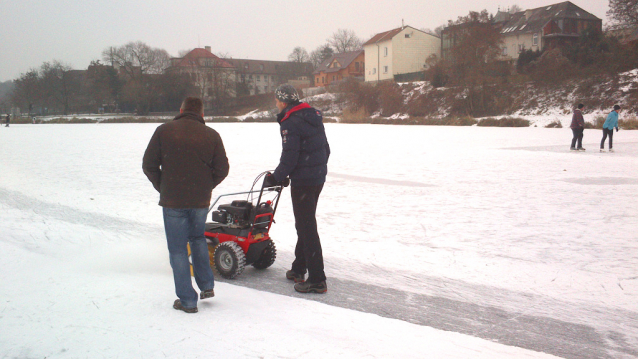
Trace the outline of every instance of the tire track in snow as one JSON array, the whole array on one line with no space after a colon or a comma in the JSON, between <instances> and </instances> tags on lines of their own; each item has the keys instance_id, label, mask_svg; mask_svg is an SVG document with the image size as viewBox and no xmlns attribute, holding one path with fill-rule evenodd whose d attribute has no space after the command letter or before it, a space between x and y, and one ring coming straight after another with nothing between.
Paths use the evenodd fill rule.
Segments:
<instances>
[{"instance_id":1,"label":"tire track in snow","mask_svg":"<svg viewBox=\"0 0 638 359\"><path fill-rule=\"evenodd\" d=\"M401 320L438 329L457 332L509 345L546 353L565 358L581 359L588 358L638 358L638 314L627 311L618 311L614 313L625 320L624 326L631 328L629 334L618 328L602 328L534 314L534 308L518 308L514 311L490 303L481 303L481 296L519 296L523 293L507 293L503 289L474 286L474 290L482 294L462 296L463 301L442 296L421 294L352 280L330 277L328 281L329 291L324 295L301 294L294 291L292 282L285 279L285 268L276 265L266 270L246 269L243 274L232 280L226 280L217 275L215 280L250 288L293 297L321 302L326 304ZM423 281L419 274L412 274L411 279ZM618 318L607 318L612 322ZM538 307L546 303L537 303Z\"/></svg>"}]
</instances>

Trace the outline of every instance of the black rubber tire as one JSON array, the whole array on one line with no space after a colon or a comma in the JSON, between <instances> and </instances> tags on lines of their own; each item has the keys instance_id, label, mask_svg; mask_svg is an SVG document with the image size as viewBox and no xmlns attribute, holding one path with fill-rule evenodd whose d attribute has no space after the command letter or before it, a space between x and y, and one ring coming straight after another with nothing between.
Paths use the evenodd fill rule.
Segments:
<instances>
[{"instance_id":1,"label":"black rubber tire","mask_svg":"<svg viewBox=\"0 0 638 359\"><path fill-rule=\"evenodd\" d=\"M242 273L245 267L246 259L244 252L237 243L229 241L221 243L215 247L214 256L214 266L216 271L223 277L227 279L232 279Z\"/></svg>"},{"instance_id":2,"label":"black rubber tire","mask_svg":"<svg viewBox=\"0 0 638 359\"><path fill-rule=\"evenodd\" d=\"M275 262L276 256L276 249L275 244L271 239L267 240L268 244L264 249L260 255L259 259L252 264L253 267L257 269L265 269L271 266Z\"/></svg>"}]
</instances>

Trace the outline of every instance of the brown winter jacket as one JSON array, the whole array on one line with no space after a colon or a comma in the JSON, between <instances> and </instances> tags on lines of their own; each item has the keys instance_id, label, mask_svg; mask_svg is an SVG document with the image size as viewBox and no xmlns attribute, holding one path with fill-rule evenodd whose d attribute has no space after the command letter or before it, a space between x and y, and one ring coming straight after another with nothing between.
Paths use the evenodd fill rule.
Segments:
<instances>
[{"instance_id":1,"label":"brown winter jacket","mask_svg":"<svg viewBox=\"0 0 638 359\"><path fill-rule=\"evenodd\" d=\"M185 112L179 115L172 121L158 127L152 137L144 154L142 167L144 172L153 185L160 193L159 205L168 208L207 208L210 204L212 190L225 179L229 171L229 164L220 135L213 129L207 126L201 116L194 113Z\"/></svg>"},{"instance_id":2,"label":"brown winter jacket","mask_svg":"<svg viewBox=\"0 0 638 359\"><path fill-rule=\"evenodd\" d=\"M575 109L573 114L572 121L570 127L572 129L584 129L584 119L581 110L577 109Z\"/></svg>"}]
</instances>

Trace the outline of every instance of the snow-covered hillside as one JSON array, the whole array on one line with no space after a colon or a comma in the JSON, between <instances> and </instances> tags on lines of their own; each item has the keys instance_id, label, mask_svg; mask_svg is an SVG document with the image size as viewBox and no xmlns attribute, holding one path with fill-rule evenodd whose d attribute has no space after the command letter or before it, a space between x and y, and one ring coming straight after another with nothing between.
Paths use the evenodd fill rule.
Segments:
<instances>
[{"instance_id":1,"label":"snow-covered hillside","mask_svg":"<svg viewBox=\"0 0 638 359\"><path fill-rule=\"evenodd\" d=\"M569 126L573 107L580 102L585 104L585 117L587 122L594 123L597 118L607 116L614 104L620 104L624 109L624 113L633 118L636 117L638 94L638 69L619 74L615 79L606 77L586 78L555 84L528 83L519 85L511 84L494 85L491 89L498 98L493 100L504 104L499 105L500 111L489 116L494 118L515 117L530 120L530 126L542 127L552 122L559 121L564 126ZM387 119L408 119L415 116L410 113L419 113L421 117L442 118L448 116L462 116L454 113L458 100L467 96L460 88L433 88L430 83L422 82L398 83L403 99L402 110L386 116ZM350 105L342 93L326 93L308 97L304 100L322 110L326 115L339 118ZM369 115L373 118L380 118L382 109Z\"/></svg>"}]
</instances>

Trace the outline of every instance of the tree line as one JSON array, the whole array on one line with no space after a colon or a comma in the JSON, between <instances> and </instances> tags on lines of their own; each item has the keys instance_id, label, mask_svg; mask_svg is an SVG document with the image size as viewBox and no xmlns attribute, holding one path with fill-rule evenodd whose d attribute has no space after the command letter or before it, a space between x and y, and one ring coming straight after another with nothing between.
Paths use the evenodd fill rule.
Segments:
<instances>
[{"instance_id":1,"label":"tree line","mask_svg":"<svg viewBox=\"0 0 638 359\"><path fill-rule=\"evenodd\" d=\"M27 111L31 114L59 114L109 112L134 112L138 114L146 114L151 111L173 111L184 97L196 91L188 79L172 71L166 71L170 66L170 56L165 50L151 47L140 41L129 43L119 47L109 47L103 51L102 60L93 60L86 70L73 70L69 65L57 60L45 62L38 68L31 68L13 81L14 86L10 96L11 103L21 108L22 113Z\"/></svg>"},{"instance_id":2,"label":"tree line","mask_svg":"<svg viewBox=\"0 0 638 359\"><path fill-rule=\"evenodd\" d=\"M142 115L152 112L174 111L179 105L184 97L191 95L202 96L201 78L192 78L171 69L171 58L166 50L152 47L138 40L121 46L112 46L103 50L101 59L92 61L86 70L75 70L68 64L58 60L43 63L40 67L30 69L12 81L11 91L5 93L0 101L0 106L7 111L12 106L20 107L21 111L36 115L111 112L135 113ZM320 46L309 54L303 47L296 47L288 57L289 61L297 63L312 63L314 68L335 53L351 51L361 48L361 41L352 30L339 29ZM231 84L225 81L223 86L214 86L213 96L217 107L228 101L231 92L238 95L244 95L249 92L235 87L243 85L239 82ZM231 57L227 54L220 54L221 58ZM179 56L183 56L189 51L181 51Z\"/></svg>"}]
</instances>

